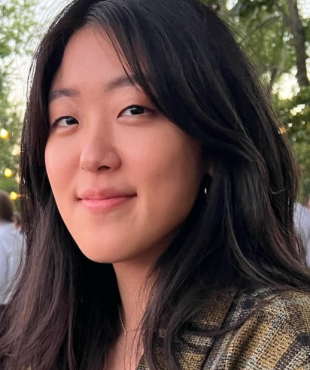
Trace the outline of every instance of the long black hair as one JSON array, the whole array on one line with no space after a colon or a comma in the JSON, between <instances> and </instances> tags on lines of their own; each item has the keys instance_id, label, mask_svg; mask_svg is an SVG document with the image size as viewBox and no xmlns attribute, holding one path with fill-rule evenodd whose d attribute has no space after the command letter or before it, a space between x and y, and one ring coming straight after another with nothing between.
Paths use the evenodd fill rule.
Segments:
<instances>
[{"instance_id":1,"label":"long black hair","mask_svg":"<svg viewBox=\"0 0 310 370\"><path fill-rule=\"evenodd\" d=\"M279 129L279 124L260 87L252 67L236 43L227 27L213 12L196 0L74 0L55 20L40 44L34 59L33 72L22 137L21 178L23 228L27 243L26 259L16 290L6 310L0 328L0 362L13 369L31 366L32 370L63 369L102 369L107 354L120 332L118 313L120 298L113 266L94 263L83 256L67 229L57 209L46 173L44 152L49 133L48 110L48 95L52 79L61 63L65 48L71 36L82 27L99 27L106 32L119 55L126 72L130 74L151 100L168 118L200 143L204 157L211 159L213 166L212 180L208 182L208 195L199 194L192 210L181 232L161 256L154 267L151 300L144 317L142 335L146 359L151 369L156 369L155 345L157 329L164 324L167 329L165 339L165 359L168 369L179 369L174 354L173 342L187 320L202 308L205 297L238 282L245 286L257 284L279 288L309 289L309 273L306 268L304 254L295 237L293 221L293 209L297 188L297 176L295 164L286 138Z\"/></svg>"}]
</instances>

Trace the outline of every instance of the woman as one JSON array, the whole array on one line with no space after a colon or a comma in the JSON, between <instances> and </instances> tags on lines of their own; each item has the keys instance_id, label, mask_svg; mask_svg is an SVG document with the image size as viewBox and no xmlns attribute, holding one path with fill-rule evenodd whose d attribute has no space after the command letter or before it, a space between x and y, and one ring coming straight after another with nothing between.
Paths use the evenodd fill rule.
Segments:
<instances>
[{"instance_id":1,"label":"woman","mask_svg":"<svg viewBox=\"0 0 310 370\"><path fill-rule=\"evenodd\" d=\"M63 11L50 27L36 54L31 88L23 131L21 164L24 228L27 239L27 257L19 284L2 321L0 345L0 357L4 367L10 369L30 367L35 370L60 369L169 369L305 369L309 361L310 309L309 276L304 257L294 234L293 209L297 186L295 165L285 137L279 133L278 123L258 84L251 67L224 24L207 8L195 0L76 0Z\"/></svg>"}]
</instances>

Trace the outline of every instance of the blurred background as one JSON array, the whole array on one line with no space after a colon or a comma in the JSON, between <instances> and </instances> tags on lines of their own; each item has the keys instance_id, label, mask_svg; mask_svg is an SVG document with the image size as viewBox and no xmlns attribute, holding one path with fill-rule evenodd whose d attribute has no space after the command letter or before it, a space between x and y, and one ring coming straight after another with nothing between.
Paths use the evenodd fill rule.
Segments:
<instances>
[{"instance_id":1,"label":"blurred background","mask_svg":"<svg viewBox=\"0 0 310 370\"><path fill-rule=\"evenodd\" d=\"M300 167L301 177L299 200L309 199L310 193L310 27L310 0L203 0L209 7L230 24L238 41L255 65L260 78L281 121L279 134L287 135L292 145ZM20 150L19 142L27 94L27 79L32 57L40 38L44 33L53 18L69 1L65 0L0 0L0 189L6 190L19 209L19 181L18 166Z\"/></svg>"}]
</instances>

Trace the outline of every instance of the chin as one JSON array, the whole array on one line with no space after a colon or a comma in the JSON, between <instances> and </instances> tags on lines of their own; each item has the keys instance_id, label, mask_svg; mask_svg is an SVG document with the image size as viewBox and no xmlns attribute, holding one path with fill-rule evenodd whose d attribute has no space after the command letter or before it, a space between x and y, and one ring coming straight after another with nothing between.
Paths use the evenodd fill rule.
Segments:
<instances>
[{"instance_id":1,"label":"chin","mask_svg":"<svg viewBox=\"0 0 310 370\"><path fill-rule=\"evenodd\" d=\"M112 264L116 263L121 262L128 259L129 256L125 253L124 252L119 250L119 247L111 247L103 246L101 243L100 245L96 247L92 246L92 248L89 248L89 246L85 247L81 246L78 244L79 248L84 255L86 257L90 260L97 263L101 263Z\"/></svg>"}]
</instances>

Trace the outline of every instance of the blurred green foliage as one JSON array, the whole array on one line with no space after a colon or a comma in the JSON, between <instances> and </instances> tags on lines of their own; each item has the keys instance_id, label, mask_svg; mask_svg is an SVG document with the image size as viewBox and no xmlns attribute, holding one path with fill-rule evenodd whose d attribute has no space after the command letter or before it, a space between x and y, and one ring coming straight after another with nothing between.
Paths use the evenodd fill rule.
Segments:
<instances>
[{"instance_id":1,"label":"blurred green foliage","mask_svg":"<svg viewBox=\"0 0 310 370\"><path fill-rule=\"evenodd\" d=\"M16 55L25 55L30 53L29 40L33 37L36 24L34 18L35 5L34 0L0 0L0 188L9 192L18 192L18 179L19 146L22 122L19 105L10 99L11 87L12 62ZM9 169L14 172L11 177L5 177L4 173L5 169ZM9 133L7 138L1 138L1 131L5 130Z\"/></svg>"},{"instance_id":2,"label":"blurred green foliage","mask_svg":"<svg viewBox=\"0 0 310 370\"><path fill-rule=\"evenodd\" d=\"M310 193L310 86L299 86L296 78L297 68L297 51L293 33L290 27L291 17L289 5L297 1L295 0L237 0L233 2L225 0L201 0L220 16L229 23L238 41L255 66L262 83L268 94L288 136L293 148L299 164L301 173L300 198ZM305 61L310 65L310 18L303 16L301 11L298 11L305 38L304 46L308 54ZM284 97L279 93L279 89L289 78L296 81L292 96ZM286 90L290 90L290 86L286 86Z\"/></svg>"}]
</instances>

